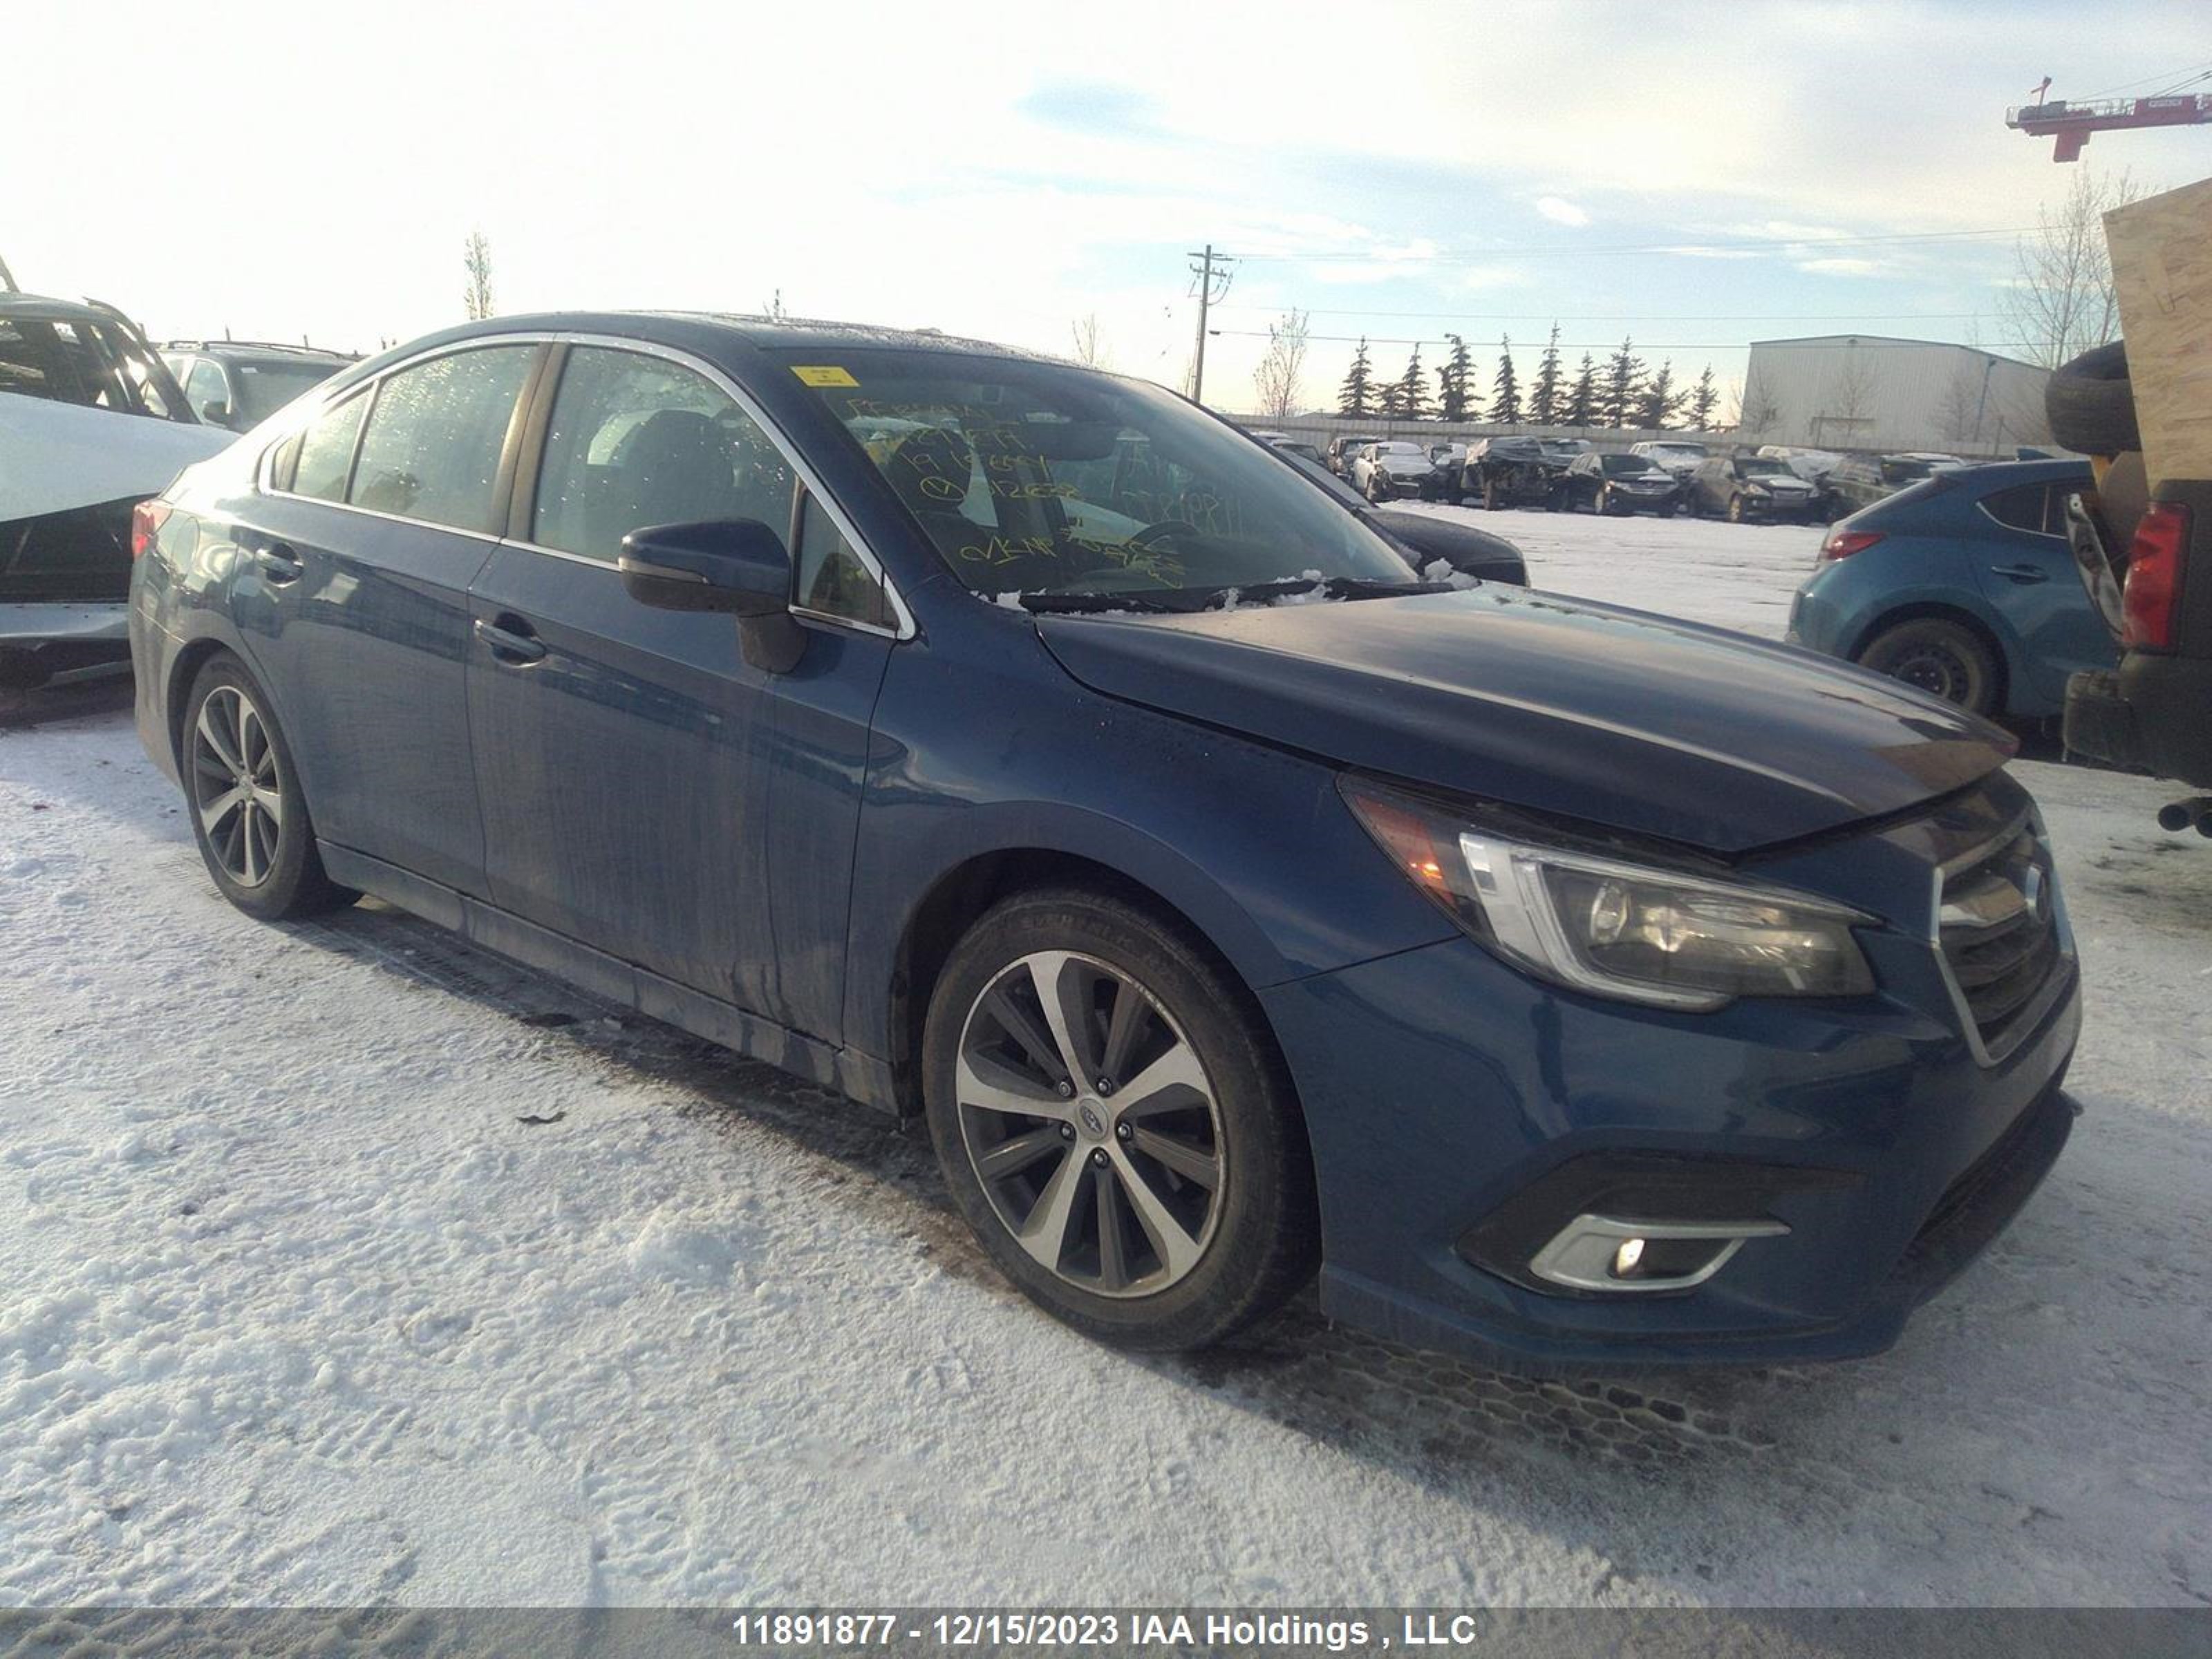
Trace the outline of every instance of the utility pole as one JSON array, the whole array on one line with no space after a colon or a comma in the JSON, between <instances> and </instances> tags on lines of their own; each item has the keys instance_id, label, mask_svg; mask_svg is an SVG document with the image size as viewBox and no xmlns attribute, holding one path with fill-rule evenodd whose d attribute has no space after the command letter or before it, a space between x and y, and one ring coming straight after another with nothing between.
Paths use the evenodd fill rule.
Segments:
<instances>
[{"instance_id":1,"label":"utility pole","mask_svg":"<svg viewBox=\"0 0 2212 1659\"><path fill-rule=\"evenodd\" d=\"M1217 253L1210 243L1201 251L1188 251L1187 258L1202 262L1190 268L1195 281L1194 291L1200 301L1191 394L1194 402L1201 402L1209 307L1226 295L1234 274L1224 268L1236 261L1230 256ZM1220 272L1218 289L1216 284L1216 266L1224 267Z\"/></svg>"}]
</instances>

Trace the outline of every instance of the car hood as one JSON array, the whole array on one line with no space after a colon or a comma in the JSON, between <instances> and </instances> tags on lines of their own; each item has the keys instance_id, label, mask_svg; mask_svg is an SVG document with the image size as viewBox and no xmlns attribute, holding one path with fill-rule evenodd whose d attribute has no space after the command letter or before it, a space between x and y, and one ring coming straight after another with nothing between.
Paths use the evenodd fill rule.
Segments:
<instances>
[{"instance_id":1,"label":"car hood","mask_svg":"<svg viewBox=\"0 0 2212 1659\"><path fill-rule=\"evenodd\" d=\"M0 523L57 513L129 497L143 498L159 494L181 470L230 446L237 435L225 429L0 392Z\"/></svg>"},{"instance_id":2,"label":"car hood","mask_svg":"<svg viewBox=\"0 0 2212 1659\"><path fill-rule=\"evenodd\" d=\"M1043 616L1036 623L1047 647L1074 678L1098 692L1365 769L1516 807L1732 855L1903 811L1972 782L2009 759L2013 741L1998 728L1874 675L1718 629L1526 590L1491 585L1446 593L1152 617Z\"/></svg>"}]
</instances>

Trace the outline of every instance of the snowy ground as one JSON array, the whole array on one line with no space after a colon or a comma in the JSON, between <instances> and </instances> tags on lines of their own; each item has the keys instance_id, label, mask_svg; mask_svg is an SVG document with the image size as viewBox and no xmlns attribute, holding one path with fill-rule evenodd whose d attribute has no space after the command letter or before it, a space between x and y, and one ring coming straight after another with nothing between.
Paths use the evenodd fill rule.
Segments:
<instances>
[{"instance_id":1,"label":"snowy ground","mask_svg":"<svg viewBox=\"0 0 2212 1659\"><path fill-rule=\"evenodd\" d=\"M2066 1159L2017 1226L1883 1358L1843 1367L1534 1387L1328 1329L1304 1305L1232 1352L1193 1362L1133 1362L1087 1345L1031 1311L994 1279L939 1199L926 1147L868 1115L369 907L314 926L264 928L229 910L204 880L171 789L142 759L117 690L78 687L0 713L0 1602L837 1602L2199 1603L2211 1601L2212 1285L2200 1259L2211 1229L2212 846L2155 830L2159 784L2041 764L2022 769L2050 809L2094 997L2073 1085L2087 1110ZM1773 632L1817 542L1812 530L1516 515L1486 520L1525 544L1540 584Z\"/></svg>"}]
</instances>

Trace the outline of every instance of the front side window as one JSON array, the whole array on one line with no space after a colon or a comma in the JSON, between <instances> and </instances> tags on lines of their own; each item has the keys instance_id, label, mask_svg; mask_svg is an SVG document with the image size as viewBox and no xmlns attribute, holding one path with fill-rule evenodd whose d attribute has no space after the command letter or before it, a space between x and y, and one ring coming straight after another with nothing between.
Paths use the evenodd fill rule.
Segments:
<instances>
[{"instance_id":1,"label":"front side window","mask_svg":"<svg viewBox=\"0 0 2212 1659\"><path fill-rule=\"evenodd\" d=\"M357 436L372 398L364 393L353 397L321 415L301 434L289 488L294 494L335 502L343 501ZM277 474L280 487L287 461L280 454Z\"/></svg>"},{"instance_id":2,"label":"front side window","mask_svg":"<svg viewBox=\"0 0 2212 1659\"><path fill-rule=\"evenodd\" d=\"M509 345L458 350L394 374L380 382L347 500L364 508L483 533L498 529L498 471L517 400L538 352L535 345Z\"/></svg>"},{"instance_id":3,"label":"front side window","mask_svg":"<svg viewBox=\"0 0 2212 1659\"><path fill-rule=\"evenodd\" d=\"M647 526L737 519L758 520L787 544L793 481L787 462L763 430L727 394L689 368L652 356L611 348L577 347L564 366L549 424L529 539L540 545L613 562L628 532Z\"/></svg>"}]
</instances>

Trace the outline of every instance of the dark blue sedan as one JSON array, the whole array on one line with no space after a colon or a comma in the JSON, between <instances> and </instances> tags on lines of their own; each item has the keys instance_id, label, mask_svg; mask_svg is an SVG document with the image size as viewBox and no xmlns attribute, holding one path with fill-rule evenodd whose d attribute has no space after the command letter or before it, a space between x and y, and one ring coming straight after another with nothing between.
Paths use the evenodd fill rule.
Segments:
<instances>
[{"instance_id":1,"label":"dark blue sedan","mask_svg":"<svg viewBox=\"0 0 2212 1659\"><path fill-rule=\"evenodd\" d=\"M2066 537L2066 507L2092 483L2086 461L2045 460L1990 465L1939 472L1838 523L1823 544L1817 566L1793 603L1790 638L1812 649L1851 660L1983 715L2039 720L2063 713L2067 681L2077 671L2112 666L2118 648L2078 576Z\"/></svg>"},{"instance_id":2,"label":"dark blue sedan","mask_svg":"<svg viewBox=\"0 0 2212 1659\"><path fill-rule=\"evenodd\" d=\"M2061 1151L2073 1114L2059 1087L2079 1029L2076 961L2043 833L2000 731L1901 686L1710 629L1409 568L1396 550L1259 442L1155 386L942 336L676 314L505 319L448 331L349 368L138 510L131 620L143 740L180 783L210 878L243 911L276 920L375 896L615 1000L927 1125L957 1207L1005 1273L1052 1314L1103 1340L1155 1349L1211 1343L1268 1311L1319 1269L1328 1312L1401 1339L1533 1364L1767 1362L1870 1352L2011 1219Z\"/></svg>"}]
</instances>

